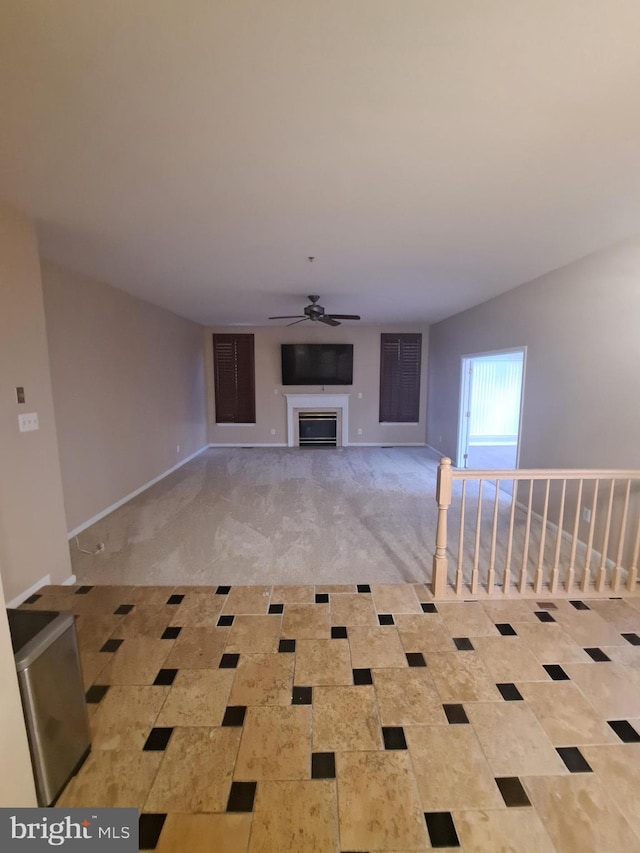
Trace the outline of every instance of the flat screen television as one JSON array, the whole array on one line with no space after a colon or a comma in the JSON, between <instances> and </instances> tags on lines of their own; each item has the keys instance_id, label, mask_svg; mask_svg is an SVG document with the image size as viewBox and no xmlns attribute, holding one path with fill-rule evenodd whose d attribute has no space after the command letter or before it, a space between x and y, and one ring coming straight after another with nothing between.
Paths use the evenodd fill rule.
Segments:
<instances>
[{"instance_id":1,"label":"flat screen television","mask_svg":"<svg viewBox=\"0 0 640 853\"><path fill-rule=\"evenodd\" d=\"M353 344L281 344L282 366L282 385L353 385Z\"/></svg>"}]
</instances>

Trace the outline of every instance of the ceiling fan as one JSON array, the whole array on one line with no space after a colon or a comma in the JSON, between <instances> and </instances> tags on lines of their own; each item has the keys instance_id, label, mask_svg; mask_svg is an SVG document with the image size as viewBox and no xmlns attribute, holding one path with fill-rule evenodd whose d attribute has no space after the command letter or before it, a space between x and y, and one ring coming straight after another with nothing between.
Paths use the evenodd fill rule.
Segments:
<instances>
[{"instance_id":1,"label":"ceiling fan","mask_svg":"<svg viewBox=\"0 0 640 853\"><path fill-rule=\"evenodd\" d=\"M308 295L311 304L305 307L303 315L296 315L269 317L270 320L287 319L291 319L296 321L286 325L290 326L308 320L321 322L327 325L334 326L340 325L340 320L359 320L362 318L358 315L338 314L331 314L325 313L325 308L318 304L319 295Z\"/></svg>"}]
</instances>

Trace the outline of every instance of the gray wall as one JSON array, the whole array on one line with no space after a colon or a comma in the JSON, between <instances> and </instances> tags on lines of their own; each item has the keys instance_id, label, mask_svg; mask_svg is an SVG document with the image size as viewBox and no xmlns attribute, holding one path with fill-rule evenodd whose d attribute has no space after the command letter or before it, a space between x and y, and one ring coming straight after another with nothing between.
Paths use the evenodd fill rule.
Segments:
<instances>
[{"instance_id":1,"label":"gray wall","mask_svg":"<svg viewBox=\"0 0 640 853\"><path fill-rule=\"evenodd\" d=\"M202 336L202 327L106 284L43 261L42 273L53 388L68 531L77 527L206 445L206 408Z\"/></svg>"},{"instance_id":2,"label":"gray wall","mask_svg":"<svg viewBox=\"0 0 640 853\"><path fill-rule=\"evenodd\" d=\"M427 442L455 460L457 438L461 355L526 345L527 351L520 467L621 468L640 469L640 443L637 436L640 419L640 237L582 259L430 327Z\"/></svg>"}]
</instances>

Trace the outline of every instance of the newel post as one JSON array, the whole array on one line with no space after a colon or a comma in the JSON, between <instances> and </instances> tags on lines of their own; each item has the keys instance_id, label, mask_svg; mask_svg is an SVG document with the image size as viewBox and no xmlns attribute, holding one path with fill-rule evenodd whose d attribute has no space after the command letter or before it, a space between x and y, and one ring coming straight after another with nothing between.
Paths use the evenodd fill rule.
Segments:
<instances>
[{"instance_id":1,"label":"newel post","mask_svg":"<svg viewBox=\"0 0 640 853\"><path fill-rule=\"evenodd\" d=\"M447 554L447 512L451 503L452 489L452 482L451 459L447 457L441 457L437 476L436 499L438 506L438 513L436 535L436 544L433 558L431 592L436 597L443 597L446 591L448 567Z\"/></svg>"}]
</instances>

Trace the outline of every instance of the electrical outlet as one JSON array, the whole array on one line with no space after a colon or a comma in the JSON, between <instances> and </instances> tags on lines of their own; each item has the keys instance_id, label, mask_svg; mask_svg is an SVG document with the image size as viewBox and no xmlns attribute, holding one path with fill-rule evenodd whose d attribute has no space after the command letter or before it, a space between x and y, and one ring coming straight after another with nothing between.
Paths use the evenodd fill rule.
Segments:
<instances>
[{"instance_id":1,"label":"electrical outlet","mask_svg":"<svg viewBox=\"0 0 640 853\"><path fill-rule=\"evenodd\" d=\"M591 509L587 507L583 507L582 510L582 517L584 522L590 523L591 521Z\"/></svg>"},{"instance_id":2,"label":"electrical outlet","mask_svg":"<svg viewBox=\"0 0 640 853\"><path fill-rule=\"evenodd\" d=\"M176 451L179 455L180 451L180 444L177 444L176 449Z\"/></svg>"},{"instance_id":3,"label":"electrical outlet","mask_svg":"<svg viewBox=\"0 0 640 853\"><path fill-rule=\"evenodd\" d=\"M363 397L363 396L362 392L358 392L358 396L357 394L358 399L362 399Z\"/></svg>"},{"instance_id":4,"label":"electrical outlet","mask_svg":"<svg viewBox=\"0 0 640 853\"><path fill-rule=\"evenodd\" d=\"M363 433L363 429L362 428L358 428L357 433L360 437Z\"/></svg>"},{"instance_id":5,"label":"electrical outlet","mask_svg":"<svg viewBox=\"0 0 640 853\"><path fill-rule=\"evenodd\" d=\"M34 431L39 429L38 413L26 413L18 415L19 427L19 431L22 432Z\"/></svg>"},{"instance_id":6,"label":"electrical outlet","mask_svg":"<svg viewBox=\"0 0 640 853\"><path fill-rule=\"evenodd\" d=\"M270 432L271 435L274 436L276 435L276 429L271 429Z\"/></svg>"}]
</instances>

